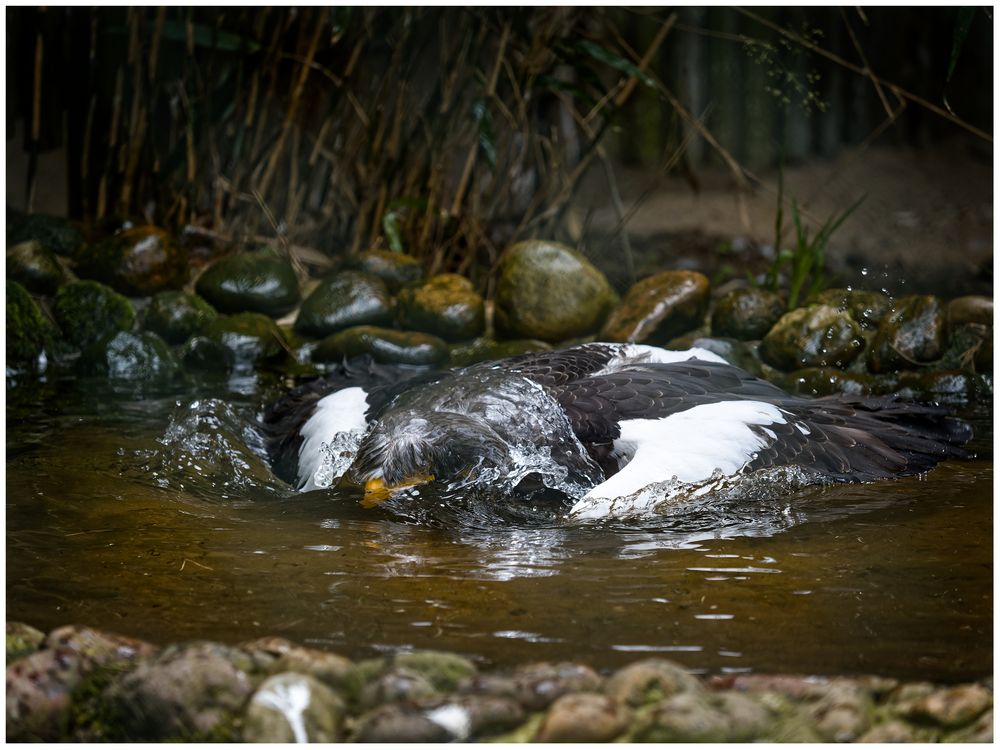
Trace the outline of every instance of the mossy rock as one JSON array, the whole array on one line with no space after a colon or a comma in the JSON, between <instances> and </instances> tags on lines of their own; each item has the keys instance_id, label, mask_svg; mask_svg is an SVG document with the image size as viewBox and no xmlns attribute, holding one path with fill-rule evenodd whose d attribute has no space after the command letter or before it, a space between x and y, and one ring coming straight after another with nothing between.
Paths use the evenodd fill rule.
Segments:
<instances>
[{"instance_id":1,"label":"mossy rock","mask_svg":"<svg viewBox=\"0 0 1000 750\"><path fill-rule=\"evenodd\" d=\"M177 358L163 339L151 332L118 331L105 339L89 346L83 352L78 363L83 374L102 376L119 380L144 381L169 379L177 375L180 368Z\"/></svg>"},{"instance_id":2,"label":"mossy rock","mask_svg":"<svg viewBox=\"0 0 1000 750\"><path fill-rule=\"evenodd\" d=\"M45 639L45 634L31 626L21 622L7 621L6 626L6 664L38 651Z\"/></svg>"},{"instance_id":3,"label":"mossy rock","mask_svg":"<svg viewBox=\"0 0 1000 750\"><path fill-rule=\"evenodd\" d=\"M370 249L349 257L345 263L345 267L373 275L381 279L391 292L395 293L405 286L423 280L423 269L419 261L413 256L403 253L398 253L383 249Z\"/></svg>"},{"instance_id":4,"label":"mossy rock","mask_svg":"<svg viewBox=\"0 0 1000 750\"><path fill-rule=\"evenodd\" d=\"M37 240L29 240L8 247L6 254L6 270L8 279L22 283L30 291L38 294L51 295L69 278L58 261L54 253Z\"/></svg>"},{"instance_id":5,"label":"mossy rock","mask_svg":"<svg viewBox=\"0 0 1000 750\"><path fill-rule=\"evenodd\" d=\"M290 263L268 249L242 253L222 259L211 266L196 281L196 292L220 312L229 314L247 312L259 313L274 318L280 317L293 310L300 300L300 294L297 277Z\"/></svg>"},{"instance_id":6,"label":"mossy rock","mask_svg":"<svg viewBox=\"0 0 1000 750\"><path fill-rule=\"evenodd\" d=\"M940 357L944 351L946 320L945 310L939 299L930 295L912 295L898 300L895 309L884 318L878 329L868 355L868 366L874 372L880 373L900 369L910 369L932 362Z\"/></svg>"},{"instance_id":7,"label":"mossy rock","mask_svg":"<svg viewBox=\"0 0 1000 750\"><path fill-rule=\"evenodd\" d=\"M711 318L711 328L713 336L735 339L744 341L761 339L773 326L785 312L785 303L777 293L768 290L755 288L733 290L715 302Z\"/></svg>"},{"instance_id":8,"label":"mossy rock","mask_svg":"<svg viewBox=\"0 0 1000 750\"><path fill-rule=\"evenodd\" d=\"M437 691L446 692L455 690L463 679L471 677L477 673L475 665L468 659L459 655L444 652L430 651L417 651L413 652L398 652L392 660L393 666L408 669L425 677Z\"/></svg>"},{"instance_id":9,"label":"mossy rock","mask_svg":"<svg viewBox=\"0 0 1000 750\"><path fill-rule=\"evenodd\" d=\"M154 226L145 225L131 228L108 237L86 248L78 254L76 271L80 276L103 282L123 293L132 296L147 296L164 290L182 286L187 278L187 267L186 256L180 246L168 232Z\"/></svg>"},{"instance_id":10,"label":"mossy rock","mask_svg":"<svg viewBox=\"0 0 1000 750\"><path fill-rule=\"evenodd\" d=\"M287 357L288 345L282 332L272 319L261 313L244 312L239 314L219 316L205 325L203 332L204 337L229 350L236 365L252 365ZM184 357L186 364L190 359L186 349Z\"/></svg>"},{"instance_id":11,"label":"mossy rock","mask_svg":"<svg viewBox=\"0 0 1000 750\"><path fill-rule=\"evenodd\" d=\"M6 281L6 355L8 364L31 364L37 361L38 357L54 338L54 331L51 324L44 315L36 302L22 285L14 281Z\"/></svg>"},{"instance_id":12,"label":"mossy rock","mask_svg":"<svg viewBox=\"0 0 1000 750\"><path fill-rule=\"evenodd\" d=\"M211 338L204 336L192 336L184 345L181 351L181 359L186 369L208 373L227 374L233 370L236 364L236 353L219 338Z\"/></svg>"},{"instance_id":13,"label":"mossy rock","mask_svg":"<svg viewBox=\"0 0 1000 750\"><path fill-rule=\"evenodd\" d=\"M531 339L517 339L501 341L497 341L487 337L481 337L468 342L451 346L450 354L450 366L455 367L464 367L482 361L503 359L528 353L550 351L552 346L544 342Z\"/></svg>"},{"instance_id":14,"label":"mossy rock","mask_svg":"<svg viewBox=\"0 0 1000 750\"><path fill-rule=\"evenodd\" d=\"M449 353L447 344L442 339L425 333L400 331L372 326L356 326L334 334L322 340L312 352L312 360L318 362L339 362L345 359L369 353L376 361L385 363L440 366L447 362Z\"/></svg>"},{"instance_id":15,"label":"mossy rock","mask_svg":"<svg viewBox=\"0 0 1000 750\"><path fill-rule=\"evenodd\" d=\"M760 355L765 362L785 372L810 367L845 367L855 360L865 347L865 341L859 325L845 312L826 305L817 305L789 311L781 318L761 342Z\"/></svg>"},{"instance_id":16,"label":"mossy rock","mask_svg":"<svg viewBox=\"0 0 1000 750\"><path fill-rule=\"evenodd\" d=\"M93 344L119 331L131 329L137 316L128 299L101 283L94 281L79 281L67 284L59 289L54 300L54 314L65 338L73 345L81 349Z\"/></svg>"},{"instance_id":17,"label":"mossy rock","mask_svg":"<svg viewBox=\"0 0 1000 750\"><path fill-rule=\"evenodd\" d=\"M42 214L24 214L12 221L7 232L7 245L15 245L28 240L36 240L56 254L66 256L75 256L83 245L83 235L73 222L65 218Z\"/></svg>"},{"instance_id":18,"label":"mossy rock","mask_svg":"<svg viewBox=\"0 0 1000 750\"><path fill-rule=\"evenodd\" d=\"M448 273L435 276L421 285L405 289L398 295L398 321L402 328L430 333L448 341L466 341L482 334L485 327L485 311L483 298L476 292L471 282L460 275Z\"/></svg>"},{"instance_id":19,"label":"mossy rock","mask_svg":"<svg viewBox=\"0 0 1000 750\"><path fill-rule=\"evenodd\" d=\"M816 304L828 305L847 312L862 328L873 330L877 328L886 315L892 308L892 300L882 292L839 288L823 290L810 301Z\"/></svg>"},{"instance_id":20,"label":"mossy rock","mask_svg":"<svg viewBox=\"0 0 1000 750\"><path fill-rule=\"evenodd\" d=\"M536 240L530 240L507 247L499 263L495 301L497 331L505 337L537 339L552 343L594 332L599 328L616 302L616 295L604 275L578 252L560 243Z\"/></svg>"},{"instance_id":21,"label":"mossy rock","mask_svg":"<svg viewBox=\"0 0 1000 750\"><path fill-rule=\"evenodd\" d=\"M666 271L646 278L633 285L626 294L621 303L609 316L601 332L601 338L608 341L661 344L685 332L697 327L702 323L709 304L709 280L701 273L689 271Z\"/></svg>"},{"instance_id":22,"label":"mossy rock","mask_svg":"<svg viewBox=\"0 0 1000 750\"><path fill-rule=\"evenodd\" d=\"M390 325L393 318L392 300L386 285L380 278L364 272L348 270L336 274L322 281L302 303L294 325L294 330L303 335L321 338L353 326L362 325Z\"/></svg>"},{"instance_id":23,"label":"mossy rock","mask_svg":"<svg viewBox=\"0 0 1000 750\"><path fill-rule=\"evenodd\" d=\"M154 296L144 311L143 324L146 329L157 334L170 344L182 344L192 336L202 331L207 324L217 316L216 311L206 302L196 295L180 291L165 291Z\"/></svg>"}]
</instances>

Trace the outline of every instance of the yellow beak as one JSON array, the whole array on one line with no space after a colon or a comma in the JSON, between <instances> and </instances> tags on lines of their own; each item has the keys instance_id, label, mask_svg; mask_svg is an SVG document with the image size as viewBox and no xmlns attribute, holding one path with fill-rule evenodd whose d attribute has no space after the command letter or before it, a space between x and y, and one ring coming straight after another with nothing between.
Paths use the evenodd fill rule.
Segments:
<instances>
[{"instance_id":1,"label":"yellow beak","mask_svg":"<svg viewBox=\"0 0 1000 750\"><path fill-rule=\"evenodd\" d=\"M365 485L364 496L361 503L364 508L372 508L385 501L400 491L432 481L435 478L431 475L409 477L397 484L389 486L380 478L369 479Z\"/></svg>"}]
</instances>

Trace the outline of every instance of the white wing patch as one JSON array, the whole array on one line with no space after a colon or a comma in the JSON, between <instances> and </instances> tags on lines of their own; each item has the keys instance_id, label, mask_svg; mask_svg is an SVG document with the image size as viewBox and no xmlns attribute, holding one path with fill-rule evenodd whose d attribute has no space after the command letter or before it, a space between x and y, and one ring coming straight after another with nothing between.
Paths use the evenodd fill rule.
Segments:
<instances>
[{"instance_id":1,"label":"white wing patch","mask_svg":"<svg viewBox=\"0 0 1000 750\"><path fill-rule=\"evenodd\" d=\"M631 365L651 363L671 363L682 362L692 359L724 364L729 364L724 359L714 353L702 348L693 348L686 350L669 350L654 346L637 344L603 344L617 349L618 353L596 374L601 375L617 372Z\"/></svg>"},{"instance_id":2,"label":"white wing patch","mask_svg":"<svg viewBox=\"0 0 1000 750\"><path fill-rule=\"evenodd\" d=\"M570 515L580 518L599 518L610 514L614 499L630 495L653 483L668 481L673 478L685 483L694 483L708 480L717 470L726 476L736 473L754 458L757 452L773 443L773 432L761 434L751 429L751 425L762 426L786 422L785 416L776 406L761 401L739 400L699 405L664 418L625 420L620 423L621 437L613 443L615 451L624 455L633 454L632 460L619 472L587 493L570 511Z\"/></svg>"},{"instance_id":3,"label":"white wing patch","mask_svg":"<svg viewBox=\"0 0 1000 750\"><path fill-rule=\"evenodd\" d=\"M298 473L299 491L313 490L320 486L329 486L329 482L317 483L316 476L324 466L326 455L324 448L341 433L362 432L367 428L366 416L368 405L366 392L361 387L352 387L337 391L319 400L312 415L303 426L300 433L303 439L299 450Z\"/></svg>"}]
</instances>

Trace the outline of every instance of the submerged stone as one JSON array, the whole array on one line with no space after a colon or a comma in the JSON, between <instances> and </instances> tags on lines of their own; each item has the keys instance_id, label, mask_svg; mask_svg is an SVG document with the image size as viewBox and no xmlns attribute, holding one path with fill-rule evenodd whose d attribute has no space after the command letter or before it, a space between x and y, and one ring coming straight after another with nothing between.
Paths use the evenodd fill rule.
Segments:
<instances>
[{"instance_id":1,"label":"submerged stone","mask_svg":"<svg viewBox=\"0 0 1000 750\"><path fill-rule=\"evenodd\" d=\"M52 341L55 333L52 326L42 312L38 305L24 287L13 281L6 281L6 325L6 355L8 365L30 365L36 362L39 356Z\"/></svg>"},{"instance_id":2,"label":"submerged stone","mask_svg":"<svg viewBox=\"0 0 1000 750\"><path fill-rule=\"evenodd\" d=\"M135 312L128 299L101 283L93 281L80 281L70 283L60 288L54 300L54 314L64 336L70 343L79 348L87 347L117 332L131 329L135 321Z\"/></svg>"},{"instance_id":3,"label":"submerged stone","mask_svg":"<svg viewBox=\"0 0 1000 750\"><path fill-rule=\"evenodd\" d=\"M373 275L381 279L391 292L395 293L408 284L419 282L423 277L423 269L419 261L414 256L383 249L370 249L348 257L345 263L346 267Z\"/></svg>"},{"instance_id":4,"label":"submerged stone","mask_svg":"<svg viewBox=\"0 0 1000 750\"><path fill-rule=\"evenodd\" d=\"M616 671L605 684L604 692L627 706L637 707L650 704L678 694L703 690L697 679L675 663L662 659L648 659L633 663Z\"/></svg>"},{"instance_id":5,"label":"submerged stone","mask_svg":"<svg viewBox=\"0 0 1000 750\"><path fill-rule=\"evenodd\" d=\"M525 718L523 710L513 701L487 696L455 696L409 701L383 706L360 717L353 741L390 743L409 742L462 742L495 735L519 725Z\"/></svg>"},{"instance_id":6,"label":"submerged stone","mask_svg":"<svg viewBox=\"0 0 1000 750\"><path fill-rule=\"evenodd\" d=\"M892 307L892 300L882 292L873 291L836 288L825 290L814 297L810 302L830 306L846 312L863 328L875 330Z\"/></svg>"},{"instance_id":7,"label":"submerged stone","mask_svg":"<svg viewBox=\"0 0 1000 750\"><path fill-rule=\"evenodd\" d=\"M367 709L374 708L380 705L405 700L414 700L429 697L435 695L439 692L427 677L415 671L401 667L396 667L381 674L368 682L363 688L360 695L360 705Z\"/></svg>"},{"instance_id":8,"label":"submerged stone","mask_svg":"<svg viewBox=\"0 0 1000 750\"><path fill-rule=\"evenodd\" d=\"M250 699L243 721L242 740L248 742L298 743L315 742L331 743L340 741L345 711L343 701L328 687L309 675L288 672L275 675L264 681Z\"/></svg>"},{"instance_id":9,"label":"submerged stone","mask_svg":"<svg viewBox=\"0 0 1000 750\"><path fill-rule=\"evenodd\" d=\"M474 664L467 658L452 653L433 651L415 651L413 652L399 652L394 655L391 661L392 666L408 669L427 678L436 689L443 692L454 690L462 680L476 674L477 670Z\"/></svg>"},{"instance_id":10,"label":"submerged stone","mask_svg":"<svg viewBox=\"0 0 1000 750\"><path fill-rule=\"evenodd\" d=\"M392 301L385 283L377 277L357 271L343 271L322 281L303 302L294 325L295 331L306 336L323 337L356 325L390 325L393 317Z\"/></svg>"},{"instance_id":11,"label":"submerged stone","mask_svg":"<svg viewBox=\"0 0 1000 750\"><path fill-rule=\"evenodd\" d=\"M898 299L895 309L887 315L880 325L869 351L868 366L874 372L886 372L896 369L906 369L936 360L942 353L945 341L946 318L943 307L937 298L929 295L914 295Z\"/></svg>"},{"instance_id":12,"label":"submerged stone","mask_svg":"<svg viewBox=\"0 0 1000 750\"><path fill-rule=\"evenodd\" d=\"M481 675L464 680L459 688L463 693L484 694L513 699L530 711L544 710L563 695L584 691L591 692L601 689L603 679L589 666L566 662L553 663L540 662L521 666L511 671Z\"/></svg>"},{"instance_id":13,"label":"submerged stone","mask_svg":"<svg viewBox=\"0 0 1000 750\"><path fill-rule=\"evenodd\" d=\"M610 341L661 344L685 332L697 327L702 323L709 304L709 281L703 274L691 271L666 271L641 280L631 287L620 304L607 319L601 333L602 338Z\"/></svg>"},{"instance_id":14,"label":"submerged stone","mask_svg":"<svg viewBox=\"0 0 1000 750\"><path fill-rule=\"evenodd\" d=\"M552 349L551 345L541 341L529 339L518 339L502 341L497 341L487 337L480 337L468 342L451 346L450 352L450 366L455 367L464 367L477 362L489 360L496 360L532 352L548 351Z\"/></svg>"},{"instance_id":15,"label":"submerged stone","mask_svg":"<svg viewBox=\"0 0 1000 750\"><path fill-rule=\"evenodd\" d=\"M70 649L45 649L21 658L8 665L6 671L6 740L16 742L55 742L61 739L62 729L67 723L71 708L73 692L93 668L92 661Z\"/></svg>"},{"instance_id":16,"label":"submerged stone","mask_svg":"<svg viewBox=\"0 0 1000 750\"><path fill-rule=\"evenodd\" d=\"M8 247L6 254L6 271L8 279L22 283L28 290L39 294L48 295L54 294L60 285L68 280L68 276L59 263L54 253L37 240L29 240Z\"/></svg>"},{"instance_id":17,"label":"submerged stone","mask_svg":"<svg viewBox=\"0 0 1000 750\"><path fill-rule=\"evenodd\" d=\"M29 625L20 622L8 621L6 625L6 662L9 663L17 659L35 652L40 648L45 638L45 634Z\"/></svg>"},{"instance_id":18,"label":"submerged stone","mask_svg":"<svg viewBox=\"0 0 1000 750\"><path fill-rule=\"evenodd\" d=\"M216 311L202 299L196 295L180 291L166 291L155 295L145 309L143 324L146 329L157 334L170 344L181 344L200 331L217 316Z\"/></svg>"},{"instance_id":19,"label":"submerged stone","mask_svg":"<svg viewBox=\"0 0 1000 750\"><path fill-rule=\"evenodd\" d=\"M726 742L731 740L728 717L702 693L684 692L659 701L642 712L637 720L632 739L641 742Z\"/></svg>"},{"instance_id":20,"label":"submerged stone","mask_svg":"<svg viewBox=\"0 0 1000 750\"><path fill-rule=\"evenodd\" d=\"M829 367L818 367L796 370L786 376L783 384L787 389L794 393L816 397L838 394L851 395L868 395L891 392L895 381L886 381L878 376L862 373L856 373Z\"/></svg>"},{"instance_id":21,"label":"submerged stone","mask_svg":"<svg viewBox=\"0 0 1000 750\"><path fill-rule=\"evenodd\" d=\"M96 665L122 664L141 658L148 658L154 656L158 650L155 646L147 642L114 633L106 632L83 626L67 625L54 630L45 638L45 647L53 649L69 649L89 659Z\"/></svg>"},{"instance_id":22,"label":"submerged stone","mask_svg":"<svg viewBox=\"0 0 1000 750\"><path fill-rule=\"evenodd\" d=\"M12 221L7 232L7 245L15 245L25 241L35 240L56 254L66 256L75 256L83 244L83 235L73 222L65 218L43 214L23 214Z\"/></svg>"},{"instance_id":23,"label":"submerged stone","mask_svg":"<svg viewBox=\"0 0 1000 750\"><path fill-rule=\"evenodd\" d=\"M303 647L281 638L264 638L242 644L242 648L256 658L265 658L267 663L264 667L268 673L296 672L310 675L345 697L349 701L356 701L362 686L362 678L358 667L349 659L334 653Z\"/></svg>"},{"instance_id":24,"label":"submerged stone","mask_svg":"<svg viewBox=\"0 0 1000 750\"><path fill-rule=\"evenodd\" d=\"M196 291L220 312L227 313L255 312L276 318L289 313L299 302L300 296L297 276L290 263L266 249L237 254L223 259L210 266L196 281Z\"/></svg>"},{"instance_id":25,"label":"submerged stone","mask_svg":"<svg viewBox=\"0 0 1000 750\"><path fill-rule=\"evenodd\" d=\"M284 335L272 319L263 314L247 312L233 315L220 316L209 322L204 329L204 337L231 350L234 362L241 365L256 364L281 358L287 354L288 348Z\"/></svg>"},{"instance_id":26,"label":"submerged stone","mask_svg":"<svg viewBox=\"0 0 1000 750\"><path fill-rule=\"evenodd\" d=\"M104 376L114 379L138 381L171 378L179 372L179 362L167 344L156 333L121 331L84 349L79 362L83 374Z\"/></svg>"},{"instance_id":27,"label":"submerged stone","mask_svg":"<svg viewBox=\"0 0 1000 750\"><path fill-rule=\"evenodd\" d=\"M179 287L185 282L187 275L186 257L179 245L169 233L159 228L146 225L131 228L108 237L81 251L77 258L77 272L81 276L103 282L130 296L147 296L166 289Z\"/></svg>"},{"instance_id":28,"label":"submerged stone","mask_svg":"<svg viewBox=\"0 0 1000 750\"><path fill-rule=\"evenodd\" d=\"M969 295L952 299L947 305L946 312L949 330L970 323L993 327L993 298L980 295Z\"/></svg>"},{"instance_id":29,"label":"submerged stone","mask_svg":"<svg viewBox=\"0 0 1000 750\"><path fill-rule=\"evenodd\" d=\"M533 741L540 742L571 742L588 743L609 742L624 733L628 725L629 714L619 703L604 695L584 692L561 697L553 703L539 728Z\"/></svg>"},{"instance_id":30,"label":"submerged stone","mask_svg":"<svg viewBox=\"0 0 1000 750\"><path fill-rule=\"evenodd\" d=\"M425 333L400 331L372 326L355 326L321 340L312 353L313 362L339 362L345 359L363 354L370 354L377 362L418 365L441 365L447 362L449 354L447 344L442 339Z\"/></svg>"},{"instance_id":31,"label":"submerged stone","mask_svg":"<svg viewBox=\"0 0 1000 750\"><path fill-rule=\"evenodd\" d=\"M763 337L786 311L783 299L775 292L758 288L748 288L731 291L715 302L711 318L711 328L713 336L725 337L740 340L755 340Z\"/></svg>"},{"instance_id":32,"label":"submerged stone","mask_svg":"<svg viewBox=\"0 0 1000 750\"><path fill-rule=\"evenodd\" d=\"M817 305L788 312L778 321L761 342L760 353L765 362L785 372L808 367L846 367L864 350L865 342L859 326L847 313L826 305Z\"/></svg>"},{"instance_id":33,"label":"submerged stone","mask_svg":"<svg viewBox=\"0 0 1000 750\"><path fill-rule=\"evenodd\" d=\"M186 369L212 373L223 374L231 372L236 363L236 353L220 339L215 339L204 336L194 336L185 343L181 352L181 359Z\"/></svg>"},{"instance_id":34,"label":"submerged stone","mask_svg":"<svg viewBox=\"0 0 1000 750\"><path fill-rule=\"evenodd\" d=\"M482 334L485 326L485 313L484 302L469 280L457 274L439 274L420 285L404 289L398 296L398 315L400 327L430 333L448 341L466 341Z\"/></svg>"},{"instance_id":35,"label":"submerged stone","mask_svg":"<svg viewBox=\"0 0 1000 750\"><path fill-rule=\"evenodd\" d=\"M496 324L499 332L508 337L538 339L552 343L594 332L598 329L615 303L615 294L605 276L578 252L560 243L530 239L508 247L502 255L498 271L495 301Z\"/></svg>"}]
</instances>

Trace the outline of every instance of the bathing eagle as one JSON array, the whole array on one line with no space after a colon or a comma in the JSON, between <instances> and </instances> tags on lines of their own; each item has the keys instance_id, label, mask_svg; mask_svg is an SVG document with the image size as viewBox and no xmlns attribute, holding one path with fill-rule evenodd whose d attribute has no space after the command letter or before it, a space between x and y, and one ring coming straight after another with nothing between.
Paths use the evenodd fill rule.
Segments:
<instances>
[{"instance_id":1,"label":"bathing eagle","mask_svg":"<svg viewBox=\"0 0 1000 750\"><path fill-rule=\"evenodd\" d=\"M432 480L453 487L487 483L495 488L539 481L566 493L574 504L570 515L595 518L612 513L616 501L658 482L703 483L714 477L747 474L763 468L796 468L816 482L868 481L924 472L945 458L965 456L972 429L942 407L905 402L889 397L796 397L702 349L671 351L646 345L593 343L556 351L532 353L443 372L376 364L367 358L344 363L334 373L289 392L264 412L263 423L274 473L304 491L346 483L365 488L363 503L369 507L403 490Z\"/></svg>"}]
</instances>

